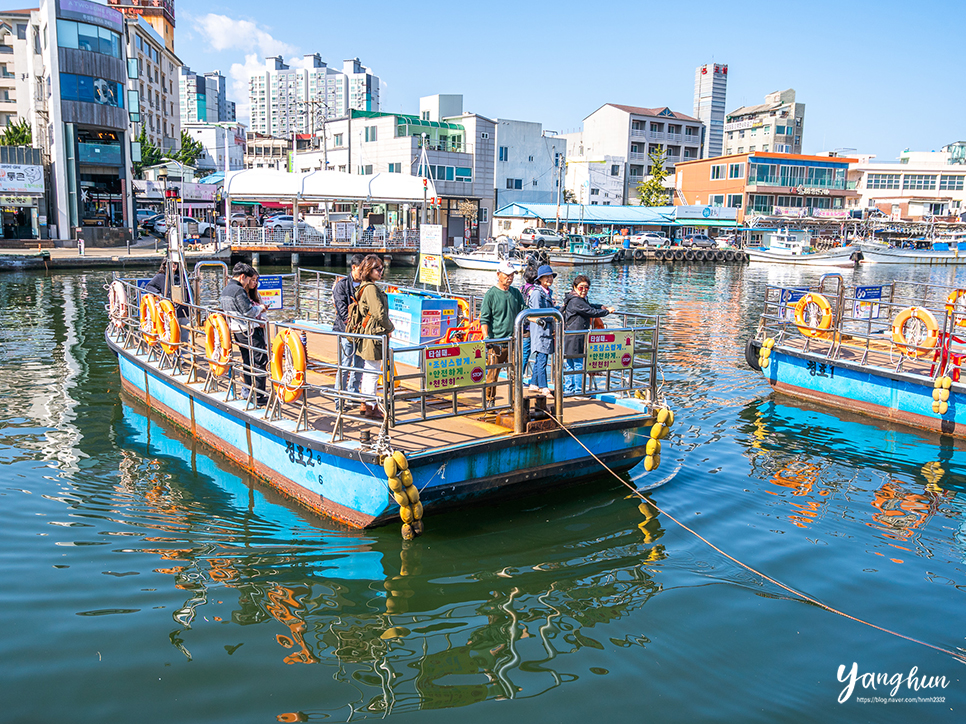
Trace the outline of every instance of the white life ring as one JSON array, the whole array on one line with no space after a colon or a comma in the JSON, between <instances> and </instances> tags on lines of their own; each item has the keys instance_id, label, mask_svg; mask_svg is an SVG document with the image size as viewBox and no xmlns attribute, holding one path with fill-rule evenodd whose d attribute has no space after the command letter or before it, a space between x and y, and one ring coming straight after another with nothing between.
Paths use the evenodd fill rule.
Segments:
<instances>
[{"instance_id":1,"label":"white life ring","mask_svg":"<svg viewBox=\"0 0 966 724\"><path fill-rule=\"evenodd\" d=\"M109 287L109 315L115 327L119 328L123 327L127 314L127 297L126 290L123 283L118 280L114 280Z\"/></svg>"}]
</instances>

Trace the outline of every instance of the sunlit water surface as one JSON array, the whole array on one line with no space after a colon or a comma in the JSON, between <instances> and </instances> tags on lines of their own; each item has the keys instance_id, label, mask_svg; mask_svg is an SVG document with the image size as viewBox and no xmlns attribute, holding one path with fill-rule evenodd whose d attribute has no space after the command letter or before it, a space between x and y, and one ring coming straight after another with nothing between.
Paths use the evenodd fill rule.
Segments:
<instances>
[{"instance_id":1,"label":"sunlit water surface","mask_svg":"<svg viewBox=\"0 0 966 724\"><path fill-rule=\"evenodd\" d=\"M121 395L116 361L103 343L105 274L6 274L0 278L0 490L0 721L273 722L394 718L465 722L520 721L964 721L964 665L939 649L961 650L966 634L966 444L778 398L742 361L745 341L754 328L764 284L813 284L819 272L749 266L635 265L591 270L593 300L664 317L663 390L679 417L659 470L636 478L657 505L695 532L690 533L664 515L647 521L625 487L605 473L587 485L429 518L423 538L403 544L396 525L368 532L347 531L299 511L202 446ZM860 697L890 697L891 685L856 689L840 704L839 666L860 673L945 677L946 687L910 692L905 682L895 697L945 697L943 702L862 703ZM867 283L899 278L953 282L956 271L864 268L855 280ZM455 288L482 293L492 281L486 273L451 272ZM881 629L823 610L739 565L736 560L798 592ZM563 269L556 295L561 299L574 272ZM406 282L413 270L398 268L390 281Z\"/></svg>"}]
</instances>

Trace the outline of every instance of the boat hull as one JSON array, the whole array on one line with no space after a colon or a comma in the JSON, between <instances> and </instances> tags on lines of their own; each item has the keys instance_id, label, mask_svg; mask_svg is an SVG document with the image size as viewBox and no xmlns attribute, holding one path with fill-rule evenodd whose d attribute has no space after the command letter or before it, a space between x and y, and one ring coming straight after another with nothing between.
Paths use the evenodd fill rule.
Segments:
<instances>
[{"instance_id":1,"label":"boat hull","mask_svg":"<svg viewBox=\"0 0 966 724\"><path fill-rule=\"evenodd\" d=\"M933 387L930 380L920 376L863 367L840 360L831 362L823 355L811 355L776 347L772 351L768 367L763 370L766 379L777 392L808 401L840 408L893 422L966 438L966 398L960 383L954 383L948 402L949 408L944 416L932 411Z\"/></svg>"},{"instance_id":2,"label":"boat hull","mask_svg":"<svg viewBox=\"0 0 966 724\"><path fill-rule=\"evenodd\" d=\"M451 261L459 267L465 269L487 271L496 271L503 260L493 259L475 258L471 256L466 256L450 255L445 258ZM523 269L526 265L521 262L510 260L510 263L519 271Z\"/></svg>"},{"instance_id":3,"label":"boat hull","mask_svg":"<svg viewBox=\"0 0 966 724\"><path fill-rule=\"evenodd\" d=\"M941 252L921 250L871 250L863 248L864 263L877 264L905 264L928 265L957 265L966 264L966 253L960 254L953 252Z\"/></svg>"},{"instance_id":4,"label":"boat hull","mask_svg":"<svg viewBox=\"0 0 966 724\"><path fill-rule=\"evenodd\" d=\"M399 520L399 508L390 495L381 464L375 455L354 445L328 443L319 431L297 431L293 421L271 422L245 412L241 403L202 392L198 386L188 385L185 377L173 377L139 355L119 347L108 334L108 344L117 355L123 390L306 508L356 528L368 528ZM602 467L580 444L588 446L602 462L616 471L627 470L643 460L651 421L634 399L626 401L627 417L594 425L592 430L573 429L574 437L560 429L408 454L410 469L427 514L465 505L481 497L519 495L601 474Z\"/></svg>"},{"instance_id":5,"label":"boat hull","mask_svg":"<svg viewBox=\"0 0 966 724\"><path fill-rule=\"evenodd\" d=\"M552 264L564 266L594 265L611 263L616 258L618 251L601 254L555 253L549 253L549 259Z\"/></svg>"},{"instance_id":6,"label":"boat hull","mask_svg":"<svg viewBox=\"0 0 966 724\"><path fill-rule=\"evenodd\" d=\"M823 267L850 268L854 267L854 262L849 258L849 254L835 253L830 254L825 253L794 255L771 252L752 248L744 250L750 262Z\"/></svg>"}]
</instances>

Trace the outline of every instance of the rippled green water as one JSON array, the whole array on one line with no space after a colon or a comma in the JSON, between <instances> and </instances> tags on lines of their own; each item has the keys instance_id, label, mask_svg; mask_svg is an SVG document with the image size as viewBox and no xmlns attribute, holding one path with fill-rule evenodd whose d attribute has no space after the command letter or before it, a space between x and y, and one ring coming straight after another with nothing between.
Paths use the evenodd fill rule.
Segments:
<instances>
[{"instance_id":1,"label":"rippled green water","mask_svg":"<svg viewBox=\"0 0 966 724\"><path fill-rule=\"evenodd\" d=\"M515 721L963 721L965 668L950 655L821 609L738 565L663 515L647 521L619 483L606 475L583 487L427 519L427 535L406 545L395 527L366 532L345 531L294 509L210 452L120 396L116 362L104 344L104 274L8 274L0 278L0 663L0 721L273 722L392 718L466 722ZM823 603L878 626L949 651L966 646L966 444L850 417L773 396L741 359L764 283L807 284L818 276L808 271L739 267L635 265L592 271L592 300L665 315L664 386L679 419L659 470L635 479L662 509L739 561ZM896 696L944 696L945 703L860 703L858 696L889 697L891 685L857 690L840 705L839 667L862 673L946 676L947 688L910 692L904 684ZM954 271L863 269L863 283L899 276L950 282ZM455 272L456 287L486 290L487 274Z\"/></svg>"}]
</instances>

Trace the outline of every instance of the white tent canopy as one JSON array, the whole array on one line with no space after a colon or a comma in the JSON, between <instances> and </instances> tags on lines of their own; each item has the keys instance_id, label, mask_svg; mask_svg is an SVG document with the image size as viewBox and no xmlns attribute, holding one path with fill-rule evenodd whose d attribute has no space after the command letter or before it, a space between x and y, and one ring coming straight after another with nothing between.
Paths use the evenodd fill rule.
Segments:
<instances>
[{"instance_id":1,"label":"white tent canopy","mask_svg":"<svg viewBox=\"0 0 966 724\"><path fill-rule=\"evenodd\" d=\"M269 169L252 169L228 173L225 194L235 200L311 203L342 200L390 203L420 203L426 198L433 198L436 194L432 179L425 184L423 178L394 173L382 173L371 175L354 175L343 172L318 170L305 173L291 173Z\"/></svg>"}]
</instances>

